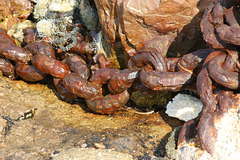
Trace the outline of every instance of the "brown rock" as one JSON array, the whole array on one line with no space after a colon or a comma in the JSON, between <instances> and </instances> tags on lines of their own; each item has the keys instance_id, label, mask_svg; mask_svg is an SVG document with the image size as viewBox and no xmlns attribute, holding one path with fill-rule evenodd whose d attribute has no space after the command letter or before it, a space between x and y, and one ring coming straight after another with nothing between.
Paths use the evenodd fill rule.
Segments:
<instances>
[{"instance_id":1,"label":"brown rock","mask_svg":"<svg viewBox=\"0 0 240 160\"><path fill-rule=\"evenodd\" d=\"M6 30L8 30L15 24L27 19L29 15L30 15L33 8L32 4L31 4L30 0L1 0L0 3L0 27L1 27Z\"/></svg>"},{"instance_id":2,"label":"brown rock","mask_svg":"<svg viewBox=\"0 0 240 160\"><path fill-rule=\"evenodd\" d=\"M37 84L28 84L22 81L12 81L5 77L0 76L0 133L0 159L37 159L42 160L58 158L67 159L71 156L77 160L81 154L88 159L100 159L98 152L102 152L102 159L107 159L104 155L109 151L108 158L111 159L124 159L124 157L116 157L124 154L118 152L123 152L130 157L134 159L144 159L146 154L147 158L155 156L164 156L165 151L164 146L167 135L177 126L183 124L177 120L167 116L164 111L141 115L129 110L124 109L120 110L113 115L109 116L100 115L91 113L82 99L79 99L73 103L67 103L58 99L51 79L43 80L49 85ZM80 147L84 147L84 149L76 149ZM96 148L100 148L96 150L89 148Z\"/></svg>"},{"instance_id":3,"label":"brown rock","mask_svg":"<svg viewBox=\"0 0 240 160\"><path fill-rule=\"evenodd\" d=\"M161 1L157 0L152 0L150 4L143 0L95 0L96 6L97 8L101 26L106 38L111 45L115 47L117 46L120 40L126 51L129 56L135 55L135 50L138 50L144 47L144 43L153 43L152 46L164 45L163 49L158 50L164 55L166 55L169 47L171 48L169 55L176 56L179 51L180 55L188 52L191 48L195 47L197 42L199 46L199 41L196 40L201 38L201 34L199 25L202 13L205 8L210 2L209 0L204 0L204 6L201 1L191 0L188 1L184 0L165 0ZM150 40L152 42L146 42Z\"/></svg>"},{"instance_id":4,"label":"brown rock","mask_svg":"<svg viewBox=\"0 0 240 160\"><path fill-rule=\"evenodd\" d=\"M118 159L125 160L133 160L133 158L131 155L118 152L110 150L111 149L106 150L102 149L98 149L80 148L70 148L72 149L65 150L53 156L53 160L61 160L72 159L91 160L101 159L108 160L120 160Z\"/></svg>"}]
</instances>

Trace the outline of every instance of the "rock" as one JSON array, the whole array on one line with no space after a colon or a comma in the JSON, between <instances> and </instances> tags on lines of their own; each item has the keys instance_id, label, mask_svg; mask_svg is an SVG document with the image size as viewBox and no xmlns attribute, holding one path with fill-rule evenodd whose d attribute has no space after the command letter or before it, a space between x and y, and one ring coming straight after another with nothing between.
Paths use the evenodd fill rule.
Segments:
<instances>
[{"instance_id":1,"label":"rock","mask_svg":"<svg viewBox=\"0 0 240 160\"><path fill-rule=\"evenodd\" d=\"M12 27L7 33L21 44L22 43L23 43L24 36L23 31L24 29L30 27L34 27L35 29L35 23L33 23L33 22L29 20L26 20L20 23L14 24Z\"/></svg>"},{"instance_id":2,"label":"rock","mask_svg":"<svg viewBox=\"0 0 240 160\"><path fill-rule=\"evenodd\" d=\"M0 117L0 133L4 133L7 128L6 129L7 122L4 118L3 120L3 117ZM4 135L5 134L0 134L0 139L3 139ZM1 143L1 142L0 141L0 143Z\"/></svg>"},{"instance_id":3,"label":"rock","mask_svg":"<svg viewBox=\"0 0 240 160\"><path fill-rule=\"evenodd\" d=\"M103 143L94 143L94 145L98 150L98 148L103 149L107 148L106 147Z\"/></svg>"},{"instance_id":4,"label":"rock","mask_svg":"<svg viewBox=\"0 0 240 160\"><path fill-rule=\"evenodd\" d=\"M73 149L69 149L56 154L56 155L53 156L53 160L62 160L73 159L90 160L131 160L134 158L130 155L118 152L108 149L109 150L97 149L79 148L71 148Z\"/></svg>"},{"instance_id":5,"label":"rock","mask_svg":"<svg viewBox=\"0 0 240 160\"><path fill-rule=\"evenodd\" d=\"M33 14L37 21L36 28L38 32L39 37L46 38L52 43L59 47L64 51L69 51L77 42L76 35L78 32L86 34L88 31L86 30L98 31L98 20L97 16L96 11L90 4L87 0L80 0L82 1L74 0L46 0L42 1L38 0L35 6ZM66 43L72 41L70 44ZM71 27L68 26L73 26ZM91 51L91 46L90 49Z\"/></svg>"},{"instance_id":6,"label":"rock","mask_svg":"<svg viewBox=\"0 0 240 160\"><path fill-rule=\"evenodd\" d=\"M240 101L239 99L240 95L239 93L235 94L231 91L219 91L215 93L216 99L217 109L212 112L206 112L207 108L204 107L202 113L199 118L196 118L194 123L189 123L190 121L186 122L183 126L184 130L181 130L179 136L177 150L178 154L177 159L181 160L192 159L204 159L213 160L217 159L219 160L232 159L236 160L239 159L240 153L240 141L239 143L240 130L238 126L240 125L239 107ZM194 136L191 134L196 131L190 129L191 125L185 126L186 123L193 124L192 126L197 125L197 134ZM185 134L185 141L182 140L182 134Z\"/></svg>"},{"instance_id":7,"label":"rock","mask_svg":"<svg viewBox=\"0 0 240 160\"><path fill-rule=\"evenodd\" d=\"M31 13L33 9L33 8L32 4L30 0L1 0L0 4L1 8L0 19L0 27L8 31L14 24L19 23L27 19L28 17Z\"/></svg>"},{"instance_id":8,"label":"rock","mask_svg":"<svg viewBox=\"0 0 240 160\"><path fill-rule=\"evenodd\" d=\"M201 111L203 106L203 105L200 99L197 98L190 95L184 94L179 94L176 96L168 103L166 108L167 108L166 112L170 117L174 117L184 121L187 121L196 118Z\"/></svg>"},{"instance_id":9,"label":"rock","mask_svg":"<svg viewBox=\"0 0 240 160\"><path fill-rule=\"evenodd\" d=\"M151 107L155 105L162 106L163 106L168 103L169 100L171 100L172 96L171 92L163 91L159 91L147 93L143 93L139 91L136 91L131 94L131 100L137 105L143 107Z\"/></svg>"},{"instance_id":10,"label":"rock","mask_svg":"<svg viewBox=\"0 0 240 160\"><path fill-rule=\"evenodd\" d=\"M76 6L77 8L78 4L76 0L54 0L56 1L47 0L41 1L43 0L37 0L37 2L34 7L34 13L33 13L35 18L39 20L39 19L46 18L50 18L50 14L49 12L59 11L60 12L66 12L73 11ZM54 18L53 16L52 18Z\"/></svg>"},{"instance_id":11,"label":"rock","mask_svg":"<svg viewBox=\"0 0 240 160\"><path fill-rule=\"evenodd\" d=\"M99 151L104 155L106 154L112 158L118 155L124 155L128 157L143 159L147 155L148 157L159 156L164 156L165 151L164 148L166 141L167 134L171 132L173 128L183 124L181 121L168 117L163 111L145 115L140 115L129 111L124 108L113 115L100 115L92 113L87 107L83 99L79 99L70 103L66 103L58 98L58 94L52 83L52 80L48 78L40 82L48 85L38 84L28 84L20 80L16 81L12 81L4 77L0 76L0 129L1 133L0 140L0 159L37 159L41 160L50 159L59 154L58 158L62 155L71 155L69 149L81 147L86 148L86 152L78 149L71 150L71 152L80 153L91 153L98 156ZM105 145L106 149L91 150L88 148L104 148ZM108 153L107 149L116 150ZM73 155L77 157L74 153Z\"/></svg>"},{"instance_id":12,"label":"rock","mask_svg":"<svg viewBox=\"0 0 240 160\"><path fill-rule=\"evenodd\" d=\"M80 11L82 18L83 21L88 30L97 30L98 21L98 17L96 11L96 9L91 6L89 2L89 0L81 0L79 5Z\"/></svg>"},{"instance_id":13,"label":"rock","mask_svg":"<svg viewBox=\"0 0 240 160\"><path fill-rule=\"evenodd\" d=\"M171 133L167 143L165 146L166 152L166 156L170 159L177 159L177 155L178 155L176 148L177 148L177 142L179 133L181 129L181 126L180 126L176 128L171 132Z\"/></svg>"},{"instance_id":14,"label":"rock","mask_svg":"<svg viewBox=\"0 0 240 160\"><path fill-rule=\"evenodd\" d=\"M95 0L95 2L98 12L100 24L106 38L111 45L117 47L119 44L119 40L121 40L121 44L129 56L132 56L135 52L135 50L139 50L144 47L144 43L148 43L147 46L151 45L156 46L159 44L165 48L158 51L163 55L169 54L167 55L173 56L182 55L189 52L196 45L200 48L201 37L201 33L199 25L201 18L201 16L205 6L201 5L200 11L198 8L199 1L193 0L188 1L184 0L179 1L175 0L166 0L162 1L154 0L149 3L143 0ZM204 2L209 4L214 2L211 1ZM155 44L148 44L153 43Z\"/></svg>"}]
</instances>

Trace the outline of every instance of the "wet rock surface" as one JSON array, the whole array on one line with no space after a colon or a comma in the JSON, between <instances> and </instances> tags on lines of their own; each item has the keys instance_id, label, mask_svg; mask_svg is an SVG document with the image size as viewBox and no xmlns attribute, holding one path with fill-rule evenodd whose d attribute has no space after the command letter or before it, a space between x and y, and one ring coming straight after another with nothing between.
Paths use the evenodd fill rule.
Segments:
<instances>
[{"instance_id":1,"label":"wet rock surface","mask_svg":"<svg viewBox=\"0 0 240 160\"><path fill-rule=\"evenodd\" d=\"M61 155L70 156L67 152L71 152L72 158L77 153L88 154L97 152L96 157L100 154L111 157L122 156L126 159L149 159L154 156L159 157L165 156L165 146L169 133L176 127L184 122L169 117L162 111L151 114L147 114L143 115L137 114L132 110L123 109L110 116L94 114L86 107L85 103L81 98L78 102L69 103L59 100L57 93L50 80L47 85L39 84L31 84L21 81L13 81L1 76L0 79L0 134L0 159L50 159L54 157L56 159Z\"/></svg>"}]
</instances>

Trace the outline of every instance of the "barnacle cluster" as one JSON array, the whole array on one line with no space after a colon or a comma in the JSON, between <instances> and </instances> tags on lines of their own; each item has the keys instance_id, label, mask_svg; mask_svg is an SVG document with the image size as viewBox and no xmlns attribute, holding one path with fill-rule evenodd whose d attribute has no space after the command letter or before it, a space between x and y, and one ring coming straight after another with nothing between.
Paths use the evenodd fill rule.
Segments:
<instances>
[{"instance_id":1,"label":"barnacle cluster","mask_svg":"<svg viewBox=\"0 0 240 160\"><path fill-rule=\"evenodd\" d=\"M38 33L41 38L46 38L52 43L56 46L61 48L63 51L67 51L73 47L76 43L76 33L80 31L85 34L89 31L93 30L97 30L98 19L96 11L92 7L87 0L37 0L34 9L34 18L36 18L38 22L37 22L36 26ZM81 27L83 23L86 28Z\"/></svg>"}]
</instances>

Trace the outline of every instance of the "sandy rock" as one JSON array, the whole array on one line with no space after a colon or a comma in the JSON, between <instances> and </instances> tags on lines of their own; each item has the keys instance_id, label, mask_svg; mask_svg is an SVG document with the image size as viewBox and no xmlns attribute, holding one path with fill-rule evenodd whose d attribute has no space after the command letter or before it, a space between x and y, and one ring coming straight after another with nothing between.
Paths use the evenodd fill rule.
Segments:
<instances>
[{"instance_id":1,"label":"sandy rock","mask_svg":"<svg viewBox=\"0 0 240 160\"><path fill-rule=\"evenodd\" d=\"M31 0L1 0L0 3L0 11L1 9L0 16L0 27L1 27L6 30L8 30L15 24L23 21L27 19L33 9L33 7L30 1Z\"/></svg>"},{"instance_id":2,"label":"sandy rock","mask_svg":"<svg viewBox=\"0 0 240 160\"><path fill-rule=\"evenodd\" d=\"M0 117L0 133L4 133L6 128L7 121L4 119L2 118L4 117ZM0 135L0 139L3 139L3 136L5 135L1 134ZM0 143L1 143L1 142L0 141Z\"/></svg>"},{"instance_id":3,"label":"sandy rock","mask_svg":"<svg viewBox=\"0 0 240 160\"><path fill-rule=\"evenodd\" d=\"M71 103L67 103L61 100L50 79L46 79L43 83L48 85L38 84L28 84L22 81L12 81L4 77L0 76L0 129L1 133L0 140L0 159L36 159L43 160L50 159L57 154L66 155L68 149L77 147L86 148L87 151L76 151L75 153L81 152L85 154L91 152L97 156L100 151L104 158L108 155L109 158L122 159L121 155L128 157L143 159L147 157L159 156L164 156L165 151L164 147L166 136L173 128L182 124L182 122L167 116L163 111L145 115L140 115L130 111L123 109L110 116L94 114L87 108L85 102L81 99ZM116 151L108 153L108 151L101 150L90 150L89 148L105 148ZM121 158L116 158L118 154Z\"/></svg>"},{"instance_id":4,"label":"sandy rock","mask_svg":"<svg viewBox=\"0 0 240 160\"><path fill-rule=\"evenodd\" d=\"M127 160L131 160L133 159L131 155L126 154L110 150L98 149L79 148L78 148L71 148L73 149L66 150L59 153L53 156L53 160L60 160L73 159L90 160Z\"/></svg>"}]
</instances>

